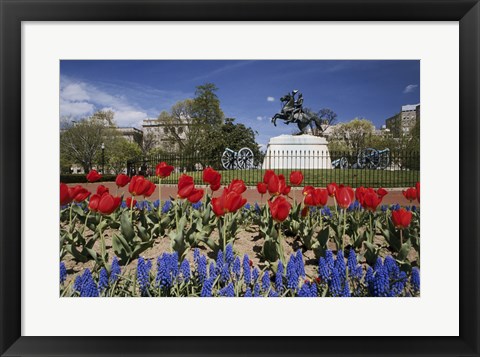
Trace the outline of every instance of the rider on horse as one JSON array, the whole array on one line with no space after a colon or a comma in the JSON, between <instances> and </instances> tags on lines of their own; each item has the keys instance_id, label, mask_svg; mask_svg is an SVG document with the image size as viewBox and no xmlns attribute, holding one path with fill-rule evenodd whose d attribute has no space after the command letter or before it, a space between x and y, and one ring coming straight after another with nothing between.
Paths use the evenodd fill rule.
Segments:
<instances>
[{"instance_id":1,"label":"rider on horse","mask_svg":"<svg viewBox=\"0 0 480 357\"><path fill-rule=\"evenodd\" d=\"M289 93L288 93L280 99L281 101L285 103L283 107L281 112L285 115L286 118L285 123L288 124L291 122L295 121L294 116L293 116L298 110L298 102L299 101L295 100L295 95L297 94L298 90L293 90L291 94ZM302 96L300 92L299 97L300 99ZM301 108L301 103L300 105L300 110ZM302 98L302 102L303 104L303 100Z\"/></svg>"}]
</instances>

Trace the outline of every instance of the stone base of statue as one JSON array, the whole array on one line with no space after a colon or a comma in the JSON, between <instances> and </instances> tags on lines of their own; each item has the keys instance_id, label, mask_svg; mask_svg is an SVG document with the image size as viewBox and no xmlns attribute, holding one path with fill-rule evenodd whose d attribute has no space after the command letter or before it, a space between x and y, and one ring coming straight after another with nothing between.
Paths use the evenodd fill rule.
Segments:
<instances>
[{"instance_id":1,"label":"stone base of statue","mask_svg":"<svg viewBox=\"0 0 480 357\"><path fill-rule=\"evenodd\" d=\"M263 169L297 169L301 170L308 169L331 169L332 167L326 138L305 134L301 135L281 135L270 139L267 147L267 151L262 166Z\"/></svg>"}]
</instances>

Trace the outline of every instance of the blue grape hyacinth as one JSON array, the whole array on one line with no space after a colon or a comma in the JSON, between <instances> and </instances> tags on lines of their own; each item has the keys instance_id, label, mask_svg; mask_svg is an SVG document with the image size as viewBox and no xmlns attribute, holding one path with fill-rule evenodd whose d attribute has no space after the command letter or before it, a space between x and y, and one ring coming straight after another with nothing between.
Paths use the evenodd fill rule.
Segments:
<instances>
[{"instance_id":1,"label":"blue grape hyacinth","mask_svg":"<svg viewBox=\"0 0 480 357\"><path fill-rule=\"evenodd\" d=\"M181 264L180 269L181 275L184 282L187 283L190 281L191 274L190 271L190 264L188 260L186 259L184 259Z\"/></svg>"},{"instance_id":2,"label":"blue grape hyacinth","mask_svg":"<svg viewBox=\"0 0 480 357\"><path fill-rule=\"evenodd\" d=\"M60 284L62 284L65 282L67 275L67 271L64 262L60 262Z\"/></svg>"},{"instance_id":3,"label":"blue grape hyacinth","mask_svg":"<svg viewBox=\"0 0 480 357\"><path fill-rule=\"evenodd\" d=\"M420 272L418 268L417 267L413 267L411 272L410 283L415 293L418 293L420 290Z\"/></svg>"},{"instance_id":4,"label":"blue grape hyacinth","mask_svg":"<svg viewBox=\"0 0 480 357\"><path fill-rule=\"evenodd\" d=\"M111 284L115 283L118 279L119 275L121 274L121 270L117 257L114 257L112 261L111 267L110 278L109 277L110 284Z\"/></svg>"},{"instance_id":5,"label":"blue grape hyacinth","mask_svg":"<svg viewBox=\"0 0 480 357\"><path fill-rule=\"evenodd\" d=\"M150 279L149 274L152 266L152 262L150 261L145 261L143 257L139 257L137 263L137 281L139 285L140 291L142 295L143 296L147 295L149 286L150 286Z\"/></svg>"},{"instance_id":6,"label":"blue grape hyacinth","mask_svg":"<svg viewBox=\"0 0 480 357\"><path fill-rule=\"evenodd\" d=\"M98 287L99 293L101 293L106 290L109 284L109 279L107 270L103 267L102 267L99 274Z\"/></svg>"}]
</instances>

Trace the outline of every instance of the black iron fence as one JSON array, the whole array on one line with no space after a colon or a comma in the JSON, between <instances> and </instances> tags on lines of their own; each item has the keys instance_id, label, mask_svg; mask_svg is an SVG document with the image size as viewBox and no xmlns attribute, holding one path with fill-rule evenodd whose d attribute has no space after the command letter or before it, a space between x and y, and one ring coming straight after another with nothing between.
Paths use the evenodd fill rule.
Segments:
<instances>
[{"instance_id":1,"label":"black iron fence","mask_svg":"<svg viewBox=\"0 0 480 357\"><path fill-rule=\"evenodd\" d=\"M222 174L222 185L226 185L233 179L243 179L248 186L253 186L262 181L265 170L272 169L278 174L283 174L288 179L291 172L299 170L303 172L304 178L302 185L309 185L320 187L332 182L348 185L355 187L361 186L372 187L410 187L420 180L420 152L366 149L359 152L298 151L272 151L260 157L235 156L226 158L225 153L216 157L205 157L200 154L189 156L170 154L151 156L132 160L127 163L127 171L128 175L141 174L156 182L155 171L156 165L163 161L176 168L170 177L161 181L166 184L176 184L180 175L184 173L193 176L198 185L202 183L202 170L210 165Z\"/></svg>"}]
</instances>

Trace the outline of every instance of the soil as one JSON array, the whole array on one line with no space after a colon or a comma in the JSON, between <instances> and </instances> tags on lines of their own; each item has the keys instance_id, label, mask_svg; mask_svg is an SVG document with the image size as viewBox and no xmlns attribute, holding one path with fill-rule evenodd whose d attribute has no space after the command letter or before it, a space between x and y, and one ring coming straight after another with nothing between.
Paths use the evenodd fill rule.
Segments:
<instances>
[{"instance_id":1,"label":"soil","mask_svg":"<svg viewBox=\"0 0 480 357\"><path fill-rule=\"evenodd\" d=\"M233 246L236 254L242 258L244 254L248 255L249 259L253 262L253 266L257 266L261 270L265 268L266 264L261 255L264 239L259 233L258 226L252 225L241 230L238 234ZM152 247L144 251L141 255L144 259L152 261L153 271L156 271L156 258L166 252L170 252L170 238L166 234L165 236L156 238ZM74 260L73 256L67 254L63 259L68 272L66 284L67 284L86 268L93 269L96 264L92 260L85 263L78 262ZM318 260L316 259L312 250L303 250L303 254L305 265L305 270L308 277L315 278L317 274ZM295 237L284 236L283 244L285 255L287 258L294 252L303 247L299 238ZM104 233L106 246L110 259L115 255L111 245L111 240L112 230L107 229ZM382 236L377 235L374 240L377 246L383 246L379 256L384 257L390 253L386 247L386 242ZM137 265L137 258L124 267L122 265L122 272L126 272L127 275L134 273ZM202 254L206 254L209 259L215 260L216 256L210 248L202 244L199 248ZM408 260L412 262L417 259L417 252L412 248L408 256ZM336 245L331 239L327 244L328 249L336 252ZM187 253L187 258L193 267L193 249ZM93 248L98 252L100 251L100 240L97 240ZM218 233L215 229L211 236L218 242ZM349 238L345 236L343 241L346 248L349 243ZM87 231L85 235L88 240L92 235L92 231ZM364 260L359 263L367 264Z\"/></svg>"}]
</instances>

